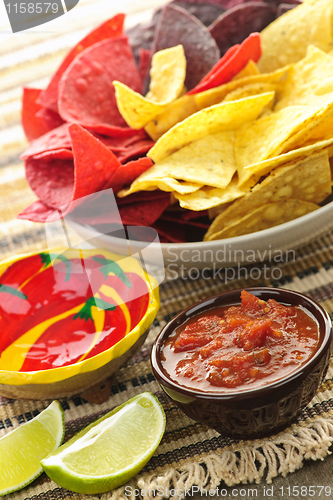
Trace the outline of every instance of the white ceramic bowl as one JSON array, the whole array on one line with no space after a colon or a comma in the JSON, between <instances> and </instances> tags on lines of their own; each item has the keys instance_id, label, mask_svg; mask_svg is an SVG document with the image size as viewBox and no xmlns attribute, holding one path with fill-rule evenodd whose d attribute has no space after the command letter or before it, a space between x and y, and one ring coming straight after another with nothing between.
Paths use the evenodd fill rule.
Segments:
<instances>
[{"instance_id":1,"label":"white ceramic bowl","mask_svg":"<svg viewBox=\"0 0 333 500\"><path fill-rule=\"evenodd\" d=\"M71 226L83 239L96 246L122 254L128 255L129 251L133 255L145 250L145 261L157 265L161 265L161 253L164 261L164 268L175 274L181 269L187 270L196 269L217 269L239 264L252 264L256 262L274 262L274 257L278 261L283 253L287 261L294 260L294 250L333 229L333 201L315 211L291 221L268 229L237 237L207 242L179 243L159 243L155 242L148 244L136 241L125 240L108 235L99 233L91 227L78 224L71 221Z\"/></svg>"}]
</instances>

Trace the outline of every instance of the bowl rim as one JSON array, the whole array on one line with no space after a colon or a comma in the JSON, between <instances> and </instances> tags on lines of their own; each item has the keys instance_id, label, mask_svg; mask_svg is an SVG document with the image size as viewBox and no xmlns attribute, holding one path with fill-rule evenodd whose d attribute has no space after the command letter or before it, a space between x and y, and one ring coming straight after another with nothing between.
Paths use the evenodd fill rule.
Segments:
<instances>
[{"instance_id":1,"label":"bowl rim","mask_svg":"<svg viewBox=\"0 0 333 500\"><path fill-rule=\"evenodd\" d=\"M151 351L151 363L152 369L157 381L169 389L173 390L189 398L200 400L214 400L216 403L236 400L240 398L244 400L263 397L267 394L273 391L282 389L292 383L298 378L302 379L310 372L325 353L330 346L332 341L333 331L332 323L328 312L317 302L305 294L284 288L266 287L250 287L225 291L203 299L189 306L177 314L168 322L164 326L156 338ZM215 304L216 300L240 294L243 289L254 294L272 294L276 297L269 297L277 299L278 295L293 297L311 305L318 314L323 319L324 325L324 332L320 330L321 344L312 357L305 363L285 377L262 386L251 389L230 391L223 393L216 391L203 391L181 385L175 382L167 373L163 368L159 358L159 354L165 339L177 328L183 324L190 318L201 312L207 311L219 306ZM225 304L226 306L235 304L237 302L233 301ZM318 318L311 310L311 313L315 316L318 322ZM283 303L289 303L285 299Z\"/></svg>"},{"instance_id":2,"label":"bowl rim","mask_svg":"<svg viewBox=\"0 0 333 500\"><path fill-rule=\"evenodd\" d=\"M194 248L200 243L202 249L214 247L219 248L220 244L227 245L237 242L239 244L250 242L253 244L253 241L260 240L264 237L270 238L269 237L277 233L279 234L287 231L291 231L300 224L313 220L315 221L319 216L322 217L327 212L333 211L333 200L315 210L290 221L262 230L243 235L221 239L205 241L186 242L176 243L159 243L153 242L149 244L152 249L161 247L161 249L168 249L171 245L173 249L180 249L178 250ZM95 234L95 237L105 238L106 236L108 239L120 240L120 238L100 233L92 226L88 224L80 224L75 221L70 221L74 229L78 226L83 226ZM134 244L133 248L142 246L147 244L147 242L143 242L131 240Z\"/></svg>"},{"instance_id":3,"label":"bowl rim","mask_svg":"<svg viewBox=\"0 0 333 500\"><path fill-rule=\"evenodd\" d=\"M81 361L69 365L52 368L44 370L26 371L18 371L0 370L0 384L16 386L22 386L30 384L43 385L60 382L84 373L92 372L124 354L149 328L154 321L160 305L158 284L154 277L148 274L142 267L134 257L127 257L124 271L128 272L130 267L131 271L140 275L145 280L149 294L149 301L145 313L137 325L133 328L119 341L108 349L101 352L90 358L86 358ZM13 263L44 252L58 254L65 252L78 251L76 248L54 247L31 252L14 255L5 259L0 262L0 280L2 269L8 267ZM87 255L99 253L103 255L116 259L122 260L124 256L115 253L101 248L93 248L91 249L80 249L79 251Z\"/></svg>"}]
</instances>

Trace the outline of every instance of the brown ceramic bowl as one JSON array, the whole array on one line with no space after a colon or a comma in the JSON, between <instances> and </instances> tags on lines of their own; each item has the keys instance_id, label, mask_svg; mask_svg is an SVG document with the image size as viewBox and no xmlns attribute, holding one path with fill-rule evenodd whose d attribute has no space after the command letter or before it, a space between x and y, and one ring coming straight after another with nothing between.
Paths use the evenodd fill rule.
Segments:
<instances>
[{"instance_id":1,"label":"brown ceramic bowl","mask_svg":"<svg viewBox=\"0 0 333 500\"><path fill-rule=\"evenodd\" d=\"M240 439L250 439L275 433L290 424L301 408L308 404L315 394L326 374L332 349L332 325L328 313L317 303L305 295L285 289L267 288L248 288L247 291L266 301L271 298L286 305L301 306L311 313L318 322L320 335L318 348L313 356L302 366L285 377L261 387L243 390L223 392L223 388L218 392L206 392L182 386L175 381L164 369L161 362L161 351L165 341L175 330L191 318L201 313L206 312L213 308L239 304L241 290L228 291L201 301L184 310L167 323L158 336L153 346L151 357L151 362L154 375L164 391L185 414L195 420L203 423L223 434Z\"/></svg>"}]
</instances>

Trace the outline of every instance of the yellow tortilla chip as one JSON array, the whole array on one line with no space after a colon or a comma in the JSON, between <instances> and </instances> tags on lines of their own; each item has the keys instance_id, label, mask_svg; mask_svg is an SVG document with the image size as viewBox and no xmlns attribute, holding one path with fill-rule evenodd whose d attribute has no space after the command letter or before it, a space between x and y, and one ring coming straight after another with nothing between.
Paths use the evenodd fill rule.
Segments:
<instances>
[{"instance_id":1,"label":"yellow tortilla chip","mask_svg":"<svg viewBox=\"0 0 333 500\"><path fill-rule=\"evenodd\" d=\"M254 120L259 116L263 109L274 97L274 92L258 95L236 101L232 101L216 105L202 110L190 116L173 127L159 139L147 155L156 163L161 161L188 144L208 135L228 130L233 130L250 121Z\"/></svg>"},{"instance_id":2,"label":"yellow tortilla chip","mask_svg":"<svg viewBox=\"0 0 333 500\"><path fill-rule=\"evenodd\" d=\"M145 126L145 130L152 139L156 141L166 132L175 125L189 116L197 112L198 110L195 99L193 95L183 95L167 106L163 112L157 116Z\"/></svg>"},{"instance_id":3,"label":"yellow tortilla chip","mask_svg":"<svg viewBox=\"0 0 333 500\"><path fill-rule=\"evenodd\" d=\"M276 169L259 184L255 185L251 191L231 205L222 213L218 215L211 225L207 233L207 236L219 231L243 218L244 216L262 205L273 202L278 202L287 199L296 199L318 204L324 200L331 192L331 175L329 159L327 150L312 154L306 158Z\"/></svg>"},{"instance_id":4,"label":"yellow tortilla chip","mask_svg":"<svg viewBox=\"0 0 333 500\"><path fill-rule=\"evenodd\" d=\"M232 81L238 80L249 76L261 74L256 63L251 59L243 69L236 75L232 78Z\"/></svg>"},{"instance_id":5,"label":"yellow tortilla chip","mask_svg":"<svg viewBox=\"0 0 333 500\"><path fill-rule=\"evenodd\" d=\"M235 132L235 156L240 185L248 180L249 172L245 170L245 167L262 161L275 156L285 151L288 145L287 141L295 137L305 136L306 131L308 126L312 126L317 114L317 109L310 106L290 106L277 112L264 116L253 122L244 125ZM289 149L293 149L290 145Z\"/></svg>"},{"instance_id":6,"label":"yellow tortilla chip","mask_svg":"<svg viewBox=\"0 0 333 500\"><path fill-rule=\"evenodd\" d=\"M276 93L276 104L274 108L275 111L279 110L288 106L299 105L324 106L333 101L333 58L324 52L313 46L309 46L306 57L292 66L289 71L287 78L283 85Z\"/></svg>"},{"instance_id":7,"label":"yellow tortilla chip","mask_svg":"<svg viewBox=\"0 0 333 500\"><path fill-rule=\"evenodd\" d=\"M219 205L233 201L245 195L247 191L245 188L239 188L237 177L231 181L231 183L224 189L213 188L206 186L203 187L194 193L188 194L174 194L175 198L178 199L180 206L187 209L197 211L206 210Z\"/></svg>"},{"instance_id":8,"label":"yellow tortilla chip","mask_svg":"<svg viewBox=\"0 0 333 500\"><path fill-rule=\"evenodd\" d=\"M169 103L178 97L183 91L186 74L186 60L182 44L174 47L169 48L153 53L150 74L150 82L149 91L146 96L146 99L159 103Z\"/></svg>"},{"instance_id":9,"label":"yellow tortilla chip","mask_svg":"<svg viewBox=\"0 0 333 500\"><path fill-rule=\"evenodd\" d=\"M249 176L256 174L257 175L262 176L267 174L277 167L298 159L299 160L308 156L313 153L318 152L323 150L327 150L329 157L333 155L333 138L323 141L319 141L311 145L308 145L303 147L280 155L266 160L249 165L243 169L247 171Z\"/></svg>"},{"instance_id":10,"label":"yellow tortilla chip","mask_svg":"<svg viewBox=\"0 0 333 500\"><path fill-rule=\"evenodd\" d=\"M155 117L163 112L169 104L179 96L183 90L186 73L186 61L182 44L178 46L162 50L154 54L152 61L150 89L146 97L134 91L122 83L117 81L113 82L115 88L117 104L119 110L124 119L129 126L135 129L139 129L143 127Z\"/></svg>"},{"instance_id":11,"label":"yellow tortilla chip","mask_svg":"<svg viewBox=\"0 0 333 500\"><path fill-rule=\"evenodd\" d=\"M125 197L133 192L140 191L151 191L159 189L163 191L169 192L174 193L172 192L183 194L192 193L200 189L204 185L184 181L180 181L176 179L169 177L166 177L158 179L142 181L138 184L134 186L132 185L130 189L126 190L122 190L117 193L117 197Z\"/></svg>"},{"instance_id":12,"label":"yellow tortilla chip","mask_svg":"<svg viewBox=\"0 0 333 500\"><path fill-rule=\"evenodd\" d=\"M268 92L275 92L277 88L277 84L264 82L262 83L255 83L249 84L234 90L228 93L224 99L223 102L245 98L251 96L257 95ZM273 100L271 104L273 107Z\"/></svg>"},{"instance_id":13,"label":"yellow tortilla chip","mask_svg":"<svg viewBox=\"0 0 333 500\"><path fill-rule=\"evenodd\" d=\"M262 55L258 64L259 70L266 73L271 72L286 65L299 61L305 56L308 45L314 45L325 52L327 52L333 48L332 23L332 13L333 5L331 0L305 0L303 3L281 16L265 28L261 33L262 51Z\"/></svg>"},{"instance_id":14,"label":"yellow tortilla chip","mask_svg":"<svg viewBox=\"0 0 333 500\"><path fill-rule=\"evenodd\" d=\"M222 85L202 92L194 95L197 107L201 109L221 103L228 93L232 92L232 91L250 84L263 83L276 83L282 81L289 70L289 66L278 70L272 73L264 74L259 74L245 77L240 79L234 80Z\"/></svg>"},{"instance_id":15,"label":"yellow tortilla chip","mask_svg":"<svg viewBox=\"0 0 333 500\"><path fill-rule=\"evenodd\" d=\"M289 199L273 203L266 204L248 213L241 219L229 225L223 229L214 233L206 233L203 241L210 241L234 237L252 233L273 227L290 221L307 214L321 207L317 205L306 201L293 199Z\"/></svg>"},{"instance_id":16,"label":"yellow tortilla chip","mask_svg":"<svg viewBox=\"0 0 333 500\"><path fill-rule=\"evenodd\" d=\"M230 182L236 170L234 159L234 131L226 131L220 133L208 136L193 142L154 165L135 180L126 194L128 194L145 189L149 186L156 186L159 181L166 178L171 178L196 184L203 184L220 188L225 188Z\"/></svg>"}]
</instances>

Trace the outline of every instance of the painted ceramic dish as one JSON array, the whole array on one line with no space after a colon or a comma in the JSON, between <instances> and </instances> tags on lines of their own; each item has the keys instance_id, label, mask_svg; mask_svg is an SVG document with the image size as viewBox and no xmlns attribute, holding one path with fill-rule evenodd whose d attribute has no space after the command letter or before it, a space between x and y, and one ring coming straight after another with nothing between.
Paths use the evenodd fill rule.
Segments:
<instances>
[{"instance_id":1,"label":"painted ceramic dish","mask_svg":"<svg viewBox=\"0 0 333 500\"><path fill-rule=\"evenodd\" d=\"M99 249L89 250L57 249L51 251L19 256L7 260L0 264L0 394L7 397L37 399L54 398L81 392L105 380L118 370L143 344L159 306L158 287L154 279L145 272L134 258L127 258Z\"/></svg>"}]
</instances>

